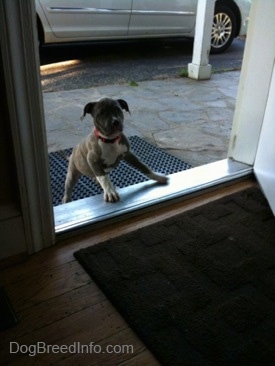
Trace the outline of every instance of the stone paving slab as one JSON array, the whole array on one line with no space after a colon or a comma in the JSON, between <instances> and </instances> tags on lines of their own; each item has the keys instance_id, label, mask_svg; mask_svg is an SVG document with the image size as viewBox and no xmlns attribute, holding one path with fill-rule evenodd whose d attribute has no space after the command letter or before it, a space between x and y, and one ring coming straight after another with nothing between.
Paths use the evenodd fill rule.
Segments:
<instances>
[{"instance_id":1,"label":"stone paving slab","mask_svg":"<svg viewBox=\"0 0 275 366\"><path fill-rule=\"evenodd\" d=\"M80 118L85 104L105 96L126 99L132 115L125 113L125 132L128 136L137 135L177 156L194 166L198 166L226 158L233 118L240 72L237 71L213 74L210 80L198 81L186 78L179 78L160 80L154 80L141 82L134 86L127 84L100 86L93 88L46 93L43 94L46 127L49 152L65 149L75 146L81 139L89 133L92 127L92 122L88 115L81 123Z\"/></svg>"}]
</instances>

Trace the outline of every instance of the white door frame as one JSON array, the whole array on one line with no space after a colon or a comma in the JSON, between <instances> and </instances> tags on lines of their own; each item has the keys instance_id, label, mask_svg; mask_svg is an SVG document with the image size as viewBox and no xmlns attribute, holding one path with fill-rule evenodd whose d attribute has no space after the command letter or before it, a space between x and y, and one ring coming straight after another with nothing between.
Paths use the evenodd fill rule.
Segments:
<instances>
[{"instance_id":1,"label":"white door frame","mask_svg":"<svg viewBox=\"0 0 275 366\"><path fill-rule=\"evenodd\" d=\"M19 186L21 212L23 219L27 247L26 252L33 253L54 243L54 225L49 173L48 157L42 95L40 77L37 41L36 16L33 0L1 0L0 5L0 37L4 71L5 75L6 91L8 97L9 119L12 135ZM11 230L16 231L18 227L11 227ZM7 254L9 248L4 248ZM19 243L18 247L22 250Z\"/></svg>"},{"instance_id":2,"label":"white door frame","mask_svg":"<svg viewBox=\"0 0 275 366\"><path fill-rule=\"evenodd\" d=\"M259 140L268 98L273 69L275 54L275 0L253 0L251 9L244 55L238 91L235 111L229 148L228 156L233 159L253 166L255 162Z\"/></svg>"},{"instance_id":3,"label":"white door frame","mask_svg":"<svg viewBox=\"0 0 275 366\"><path fill-rule=\"evenodd\" d=\"M275 98L275 63L273 69L272 81L270 87L269 96L268 100L265 114L260 138L254 166L254 171L259 183L267 198L272 209L274 216L275 214L275 145L274 141L275 137L275 108L274 104Z\"/></svg>"}]
</instances>

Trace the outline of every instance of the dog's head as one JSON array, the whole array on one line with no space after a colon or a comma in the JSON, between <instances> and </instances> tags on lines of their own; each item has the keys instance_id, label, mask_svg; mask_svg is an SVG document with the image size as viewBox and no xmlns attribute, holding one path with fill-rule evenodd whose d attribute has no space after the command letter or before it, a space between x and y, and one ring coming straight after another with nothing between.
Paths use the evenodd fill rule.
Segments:
<instances>
[{"instance_id":1,"label":"dog's head","mask_svg":"<svg viewBox=\"0 0 275 366\"><path fill-rule=\"evenodd\" d=\"M124 110L130 113L127 102L122 99L103 98L96 102L91 102L87 104L84 108L82 119L88 112L93 118L95 126L100 133L108 137L116 134L123 131L123 125L124 117L123 110Z\"/></svg>"}]
</instances>

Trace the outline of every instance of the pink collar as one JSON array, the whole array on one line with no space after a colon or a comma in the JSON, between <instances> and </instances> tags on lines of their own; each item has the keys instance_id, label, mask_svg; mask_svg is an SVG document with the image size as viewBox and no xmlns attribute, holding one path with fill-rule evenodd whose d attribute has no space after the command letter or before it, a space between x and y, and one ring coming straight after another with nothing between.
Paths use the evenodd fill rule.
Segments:
<instances>
[{"instance_id":1,"label":"pink collar","mask_svg":"<svg viewBox=\"0 0 275 366\"><path fill-rule=\"evenodd\" d=\"M121 136L119 135L118 134L115 138L111 139L108 139L104 137L102 137L99 133L99 131L95 128L94 127L94 132L96 137L105 143L113 143L119 140L120 140Z\"/></svg>"}]
</instances>

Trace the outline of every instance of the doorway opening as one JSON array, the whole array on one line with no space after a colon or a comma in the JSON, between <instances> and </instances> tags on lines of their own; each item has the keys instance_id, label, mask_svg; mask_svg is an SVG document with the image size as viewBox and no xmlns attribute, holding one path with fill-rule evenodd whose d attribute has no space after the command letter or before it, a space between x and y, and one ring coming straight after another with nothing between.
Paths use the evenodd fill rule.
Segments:
<instances>
[{"instance_id":1,"label":"doorway opening","mask_svg":"<svg viewBox=\"0 0 275 366\"><path fill-rule=\"evenodd\" d=\"M92 75L88 86L85 79L85 88L71 89L70 80L67 88L52 82L55 74L61 74L62 78L77 79L82 60L41 66L42 86L49 155L53 162L52 173L55 225L56 234L134 212L141 209L152 207L156 204L168 202L181 196L191 194L200 189L251 173L251 168L227 160L227 148L230 136L239 79L239 71L216 73L208 81L196 81L180 77L132 82L119 82L109 85L92 85ZM121 201L113 205L103 201L102 190L90 179L82 178L75 190L75 197L72 203L61 205L67 165L64 155L68 156L72 148L91 132L93 124L90 115L80 122L85 104L105 96L126 99L132 115L125 113L125 133L130 140L134 152L151 168L161 173L169 175L170 180L168 186L159 186L141 176L139 172L134 172L122 163L112 174L112 181L119 189ZM55 175L61 169L61 175Z\"/></svg>"}]
</instances>

